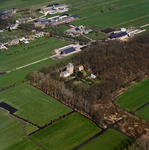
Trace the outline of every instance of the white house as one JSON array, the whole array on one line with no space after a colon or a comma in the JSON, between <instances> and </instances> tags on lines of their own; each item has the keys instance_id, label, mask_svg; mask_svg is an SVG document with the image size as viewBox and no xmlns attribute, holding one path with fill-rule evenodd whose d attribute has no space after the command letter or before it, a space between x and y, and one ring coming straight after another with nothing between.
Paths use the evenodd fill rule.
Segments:
<instances>
[{"instance_id":1,"label":"white house","mask_svg":"<svg viewBox=\"0 0 149 150\"><path fill-rule=\"evenodd\" d=\"M4 44L0 42L0 49L7 49L4 45Z\"/></svg>"},{"instance_id":2,"label":"white house","mask_svg":"<svg viewBox=\"0 0 149 150\"><path fill-rule=\"evenodd\" d=\"M92 73L90 77L94 79L97 77L93 74Z\"/></svg>"},{"instance_id":3,"label":"white house","mask_svg":"<svg viewBox=\"0 0 149 150\"><path fill-rule=\"evenodd\" d=\"M71 75L72 73L73 75L74 67L70 62L66 67L66 71L62 71L60 74L60 77L67 77Z\"/></svg>"},{"instance_id":4,"label":"white house","mask_svg":"<svg viewBox=\"0 0 149 150\"><path fill-rule=\"evenodd\" d=\"M10 27L11 31L13 29L17 29L18 25L19 24L12 24Z\"/></svg>"}]
</instances>

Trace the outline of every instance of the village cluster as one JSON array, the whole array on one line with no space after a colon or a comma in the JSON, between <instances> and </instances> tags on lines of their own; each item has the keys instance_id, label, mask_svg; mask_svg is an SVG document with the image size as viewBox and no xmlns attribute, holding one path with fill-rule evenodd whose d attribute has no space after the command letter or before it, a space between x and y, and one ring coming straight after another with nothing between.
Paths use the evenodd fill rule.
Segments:
<instances>
[{"instance_id":1,"label":"village cluster","mask_svg":"<svg viewBox=\"0 0 149 150\"><path fill-rule=\"evenodd\" d=\"M35 27L41 27L42 29L50 27L53 27L57 25L64 24L68 24L66 25L70 27L64 33L70 36L75 37L82 35L85 35L94 31L88 27L82 26L84 25L76 26L69 24L69 23L73 21L78 17L77 15L63 14L61 15L60 15L52 17L42 17L34 19L33 19L29 16L25 18L18 18L15 22L15 24L11 24L5 29L0 30L0 32L3 32L9 28L10 30L14 30L18 28L20 24L22 24L33 21ZM107 28L99 31L107 36L107 40L113 40L117 39L123 41L129 41L130 37L132 37L135 35L145 31L145 29L137 28L139 29L132 29L120 28L120 30L114 31L116 30L111 28ZM0 49L8 49L10 46L18 44L21 42L21 43L28 44L29 42L29 40L33 40L36 38L38 38L45 35L47 33L45 32L36 32L36 30L32 30L32 32L35 32L35 34L30 36L19 38L21 39L16 38L9 42L3 43L0 42ZM39 11L39 12L44 14L44 16L49 16L58 13L62 13L69 10L69 5L65 4L54 4L52 5L44 6L37 10ZM4 19L9 17L13 14L17 12L17 9L11 9L13 10L9 10L1 12L0 13L1 18ZM64 50L61 54L66 54ZM71 51L74 52L72 47ZM96 40L92 40L92 42L94 41Z\"/></svg>"}]
</instances>

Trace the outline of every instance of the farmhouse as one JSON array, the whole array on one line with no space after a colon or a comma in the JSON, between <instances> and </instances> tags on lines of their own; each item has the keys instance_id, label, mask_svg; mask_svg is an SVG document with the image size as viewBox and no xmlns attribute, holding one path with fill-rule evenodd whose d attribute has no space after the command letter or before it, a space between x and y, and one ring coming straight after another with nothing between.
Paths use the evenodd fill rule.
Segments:
<instances>
[{"instance_id":1,"label":"farmhouse","mask_svg":"<svg viewBox=\"0 0 149 150\"><path fill-rule=\"evenodd\" d=\"M6 49L6 48L3 43L0 42L0 49Z\"/></svg>"},{"instance_id":2,"label":"farmhouse","mask_svg":"<svg viewBox=\"0 0 149 150\"><path fill-rule=\"evenodd\" d=\"M111 33L109 37L111 39L118 39L128 37L126 32L119 32L117 33Z\"/></svg>"},{"instance_id":3,"label":"farmhouse","mask_svg":"<svg viewBox=\"0 0 149 150\"><path fill-rule=\"evenodd\" d=\"M60 74L60 77L67 77L72 74L73 74L74 68L74 67L70 62L66 67L64 72L63 70Z\"/></svg>"},{"instance_id":4,"label":"farmhouse","mask_svg":"<svg viewBox=\"0 0 149 150\"><path fill-rule=\"evenodd\" d=\"M16 20L16 23L19 24L25 23L25 19L24 18L20 18Z\"/></svg>"},{"instance_id":5,"label":"farmhouse","mask_svg":"<svg viewBox=\"0 0 149 150\"><path fill-rule=\"evenodd\" d=\"M49 25L49 23L52 21L50 19L44 18L40 18L42 19L37 19L33 22L36 22L33 24L37 27L42 26L40 27L44 28Z\"/></svg>"},{"instance_id":6,"label":"farmhouse","mask_svg":"<svg viewBox=\"0 0 149 150\"><path fill-rule=\"evenodd\" d=\"M45 15L50 14L61 13L69 10L68 9L67 7L69 7L65 4L55 4L53 5L49 5L46 7L41 8L41 13L44 13Z\"/></svg>"},{"instance_id":7,"label":"farmhouse","mask_svg":"<svg viewBox=\"0 0 149 150\"><path fill-rule=\"evenodd\" d=\"M36 34L37 37L41 37L44 36L44 32L40 32Z\"/></svg>"},{"instance_id":8,"label":"farmhouse","mask_svg":"<svg viewBox=\"0 0 149 150\"><path fill-rule=\"evenodd\" d=\"M52 26L61 24L70 22L74 20L74 17L70 16L65 18L59 19L61 18L57 18L53 19L56 21L53 21L50 23Z\"/></svg>"},{"instance_id":9,"label":"farmhouse","mask_svg":"<svg viewBox=\"0 0 149 150\"><path fill-rule=\"evenodd\" d=\"M85 68L81 65L80 67L79 65L79 71L85 70L83 69Z\"/></svg>"},{"instance_id":10,"label":"farmhouse","mask_svg":"<svg viewBox=\"0 0 149 150\"><path fill-rule=\"evenodd\" d=\"M12 30L13 29L17 29L18 25L19 24L11 24L10 29Z\"/></svg>"},{"instance_id":11,"label":"farmhouse","mask_svg":"<svg viewBox=\"0 0 149 150\"><path fill-rule=\"evenodd\" d=\"M16 13L16 10L14 9L10 10L8 10L0 12L0 15L3 15L8 14L6 15Z\"/></svg>"},{"instance_id":12,"label":"farmhouse","mask_svg":"<svg viewBox=\"0 0 149 150\"><path fill-rule=\"evenodd\" d=\"M54 51L61 56L67 56L81 51L81 48L85 46L83 46L78 44L72 44L65 46L58 49L55 49Z\"/></svg>"},{"instance_id":13,"label":"farmhouse","mask_svg":"<svg viewBox=\"0 0 149 150\"><path fill-rule=\"evenodd\" d=\"M11 45L15 45L19 43L19 39L14 39L11 41Z\"/></svg>"},{"instance_id":14,"label":"farmhouse","mask_svg":"<svg viewBox=\"0 0 149 150\"><path fill-rule=\"evenodd\" d=\"M62 14L64 15L52 17L47 19L47 18L36 19L34 25L37 27L41 26L43 28L50 26L53 26L61 24L70 22L74 20L74 17L70 16L68 15L70 14Z\"/></svg>"},{"instance_id":15,"label":"farmhouse","mask_svg":"<svg viewBox=\"0 0 149 150\"><path fill-rule=\"evenodd\" d=\"M87 30L86 31L85 26L79 25L81 26L71 28L71 29L66 30L66 33L69 35L74 36L72 37L78 36L82 34L87 34L93 31L91 30L93 29L89 29Z\"/></svg>"}]
</instances>

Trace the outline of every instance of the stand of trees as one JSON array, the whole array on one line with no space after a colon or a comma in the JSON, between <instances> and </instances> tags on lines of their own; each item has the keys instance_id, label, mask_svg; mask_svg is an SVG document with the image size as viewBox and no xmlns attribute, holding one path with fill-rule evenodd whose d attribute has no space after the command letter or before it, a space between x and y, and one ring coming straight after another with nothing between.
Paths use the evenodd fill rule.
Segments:
<instances>
[{"instance_id":1,"label":"stand of trees","mask_svg":"<svg viewBox=\"0 0 149 150\"><path fill-rule=\"evenodd\" d=\"M119 123L116 127L120 130L123 125L125 129L125 133L137 139L143 134L146 133L144 129L149 127L148 123L143 123L143 121L135 118L130 115L124 111L113 105L112 101L122 87L127 87L132 81L136 80L138 81L144 78L144 75L147 75L149 72L149 35L133 38L129 43L123 43L119 41L109 41L102 43L96 43L96 45L81 52L74 55L70 59L64 60L60 62L53 66L49 66L48 68L44 67L32 73L28 74L27 78L29 79L32 84L51 96L68 105L79 112L86 115L100 125L103 126L104 122L111 123L105 117L117 114L117 117L123 116L127 116L123 121L123 122L127 121L127 125ZM86 70L91 69L92 73L97 74L102 78L101 82L90 85L85 86L80 84L77 85L73 84L73 80L66 81L64 80L57 80L56 76L59 75L59 72L55 71L56 69L64 66L68 64L68 62L72 62L76 66L82 64ZM136 121L139 125L139 129L134 127ZM132 126L133 130L129 131L128 127ZM133 119L133 124L131 123Z\"/></svg>"}]
</instances>

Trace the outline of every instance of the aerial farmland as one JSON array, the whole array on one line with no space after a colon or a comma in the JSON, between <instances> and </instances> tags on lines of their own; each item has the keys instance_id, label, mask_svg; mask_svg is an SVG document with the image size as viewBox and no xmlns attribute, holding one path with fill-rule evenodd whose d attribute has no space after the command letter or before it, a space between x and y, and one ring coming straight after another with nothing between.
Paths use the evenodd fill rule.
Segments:
<instances>
[{"instance_id":1,"label":"aerial farmland","mask_svg":"<svg viewBox=\"0 0 149 150\"><path fill-rule=\"evenodd\" d=\"M148 98L149 82L149 54L148 50L149 46L149 1L143 0L85 0L81 1L77 0L40 0L30 1L12 0L6 1L2 0L0 3L0 136L0 150L71 150L127 150L131 149L136 150L148 150L149 144L149 102Z\"/></svg>"}]
</instances>

